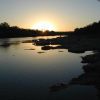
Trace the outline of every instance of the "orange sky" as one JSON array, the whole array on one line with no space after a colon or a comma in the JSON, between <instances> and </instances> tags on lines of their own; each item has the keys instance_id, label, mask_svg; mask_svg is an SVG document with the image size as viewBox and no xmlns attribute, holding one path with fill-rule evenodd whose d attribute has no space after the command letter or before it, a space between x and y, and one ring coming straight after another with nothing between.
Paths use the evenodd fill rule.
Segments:
<instances>
[{"instance_id":1,"label":"orange sky","mask_svg":"<svg viewBox=\"0 0 100 100\"><path fill-rule=\"evenodd\" d=\"M78 27L82 27L95 21L98 21L100 18L100 13L99 11L100 7L100 3L96 0L0 0L0 23L3 22L8 22L10 25L15 26L13 25L18 26L22 28L32 28L33 25L38 23L42 21L46 21L50 23L52 23L53 26L55 26L55 31L71 31Z\"/></svg>"}]
</instances>

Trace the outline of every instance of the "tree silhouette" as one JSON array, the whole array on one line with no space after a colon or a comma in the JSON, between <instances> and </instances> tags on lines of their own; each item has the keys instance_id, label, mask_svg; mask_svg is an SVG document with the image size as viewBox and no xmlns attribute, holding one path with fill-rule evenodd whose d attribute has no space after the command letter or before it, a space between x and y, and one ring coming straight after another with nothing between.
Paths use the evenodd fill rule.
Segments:
<instances>
[{"instance_id":1,"label":"tree silhouette","mask_svg":"<svg viewBox=\"0 0 100 100\"><path fill-rule=\"evenodd\" d=\"M6 22L4 22L0 24L0 27L3 28L9 28L11 26Z\"/></svg>"},{"instance_id":2,"label":"tree silhouette","mask_svg":"<svg viewBox=\"0 0 100 100\"><path fill-rule=\"evenodd\" d=\"M96 34L100 35L100 20L99 22L95 22L82 28L77 28L75 29L75 33L79 33L80 35L83 34L89 34L93 35L91 34L95 35L93 34L97 35Z\"/></svg>"}]
</instances>

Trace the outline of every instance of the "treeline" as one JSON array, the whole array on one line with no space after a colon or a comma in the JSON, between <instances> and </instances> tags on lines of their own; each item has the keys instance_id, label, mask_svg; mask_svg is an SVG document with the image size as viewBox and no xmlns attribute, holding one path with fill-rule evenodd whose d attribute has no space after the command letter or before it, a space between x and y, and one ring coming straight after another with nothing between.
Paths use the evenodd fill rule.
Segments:
<instances>
[{"instance_id":1,"label":"treeline","mask_svg":"<svg viewBox=\"0 0 100 100\"><path fill-rule=\"evenodd\" d=\"M4 38L15 37L29 37L40 36L47 35L45 36L50 35L56 35L59 34L53 31L48 31L48 30L44 32L38 30L26 29L20 28L16 26L11 26L6 22L4 22L0 24L0 38Z\"/></svg>"},{"instance_id":2,"label":"treeline","mask_svg":"<svg viewBox=\"0 0 100 100\"><path fill-rule=\"evenodd\" d=\"M74 33L82 35L82 34L85 35L100 35L100 20L99 22L95 22L82 28L76 28L74 32Z\"/></svg>"},{"instance_id":3,"label":"treeline","mask_svg":"<svg viewBox=\"0 0 100 100\"><path fill-rule=\"evenodd\" d=\"M41 32L37 30L23 29L16 26L10 26L8 23L4 22L5 23L1 23L0 26L0 38L11 37L29 37L27 36L31 37L29 36L35 36L39 34Z\"/></svg>"},{"instance_id":4,"label":"treeline","mask_svg":"<svg viewBox=\"0 0 100 100\"><path fill-rule=\"evenodd\" d=\"M68 34L73 35L71 34L77 35L81 35L79 36L84 35L89 35L93 36L91 35L95 36L99 35L100 37L100 20L99 22L95 22L82 28L77 28L73 31L75 32L60 32L48 31L48 30L44 32L38 30L26 29L20 28L16 26L11 26L7 23L5 22L0 24L0 38L5 38L8 37L6 38L11 37L27 37L42 36L47 36L62 35L70 35Z\"/></svg>"}]
</instances>

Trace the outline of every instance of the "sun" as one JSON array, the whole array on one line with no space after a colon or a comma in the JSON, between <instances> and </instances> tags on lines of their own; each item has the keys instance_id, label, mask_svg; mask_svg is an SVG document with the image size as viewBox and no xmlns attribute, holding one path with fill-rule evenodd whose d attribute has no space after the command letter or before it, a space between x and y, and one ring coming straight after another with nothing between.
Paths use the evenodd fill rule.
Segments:
<instances>
[{"instance_id":1,"label":"sun","mask_svg":"<svg viewBox=\"0 0 100 100\"><path fill-rule=\"evenodd\" d=\"M48 22L42 21L43 22L39 22L33 25L32 28L32 29L36 30L40 30L44 32L44 31L48 30L49 31L54 31L55 29L54 25Z\"/></svg>"}]
</instances>

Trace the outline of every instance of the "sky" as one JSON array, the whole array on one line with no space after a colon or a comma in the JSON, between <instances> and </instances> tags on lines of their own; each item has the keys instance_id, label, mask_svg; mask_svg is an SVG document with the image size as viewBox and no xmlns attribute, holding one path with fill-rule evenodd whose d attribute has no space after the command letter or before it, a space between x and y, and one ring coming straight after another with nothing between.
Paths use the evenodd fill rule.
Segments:
<instances>
[{"instance_id":1,"label":"sky","mask_svg":"<svg viewBox=\"0 0 100 100\"><path fill-rule=\"evenodd\" d=\"M55 27L55 31L72 31L76 28L78 27L82 27L91 23L96 22L100 20L100 2L97 1L99 0L0 0L0 23L3 22L7 22L12 26L18 26L22 28L32 28L33 25L41 21L46 21L52 23Z\"/></svg>"}]
</instances>

